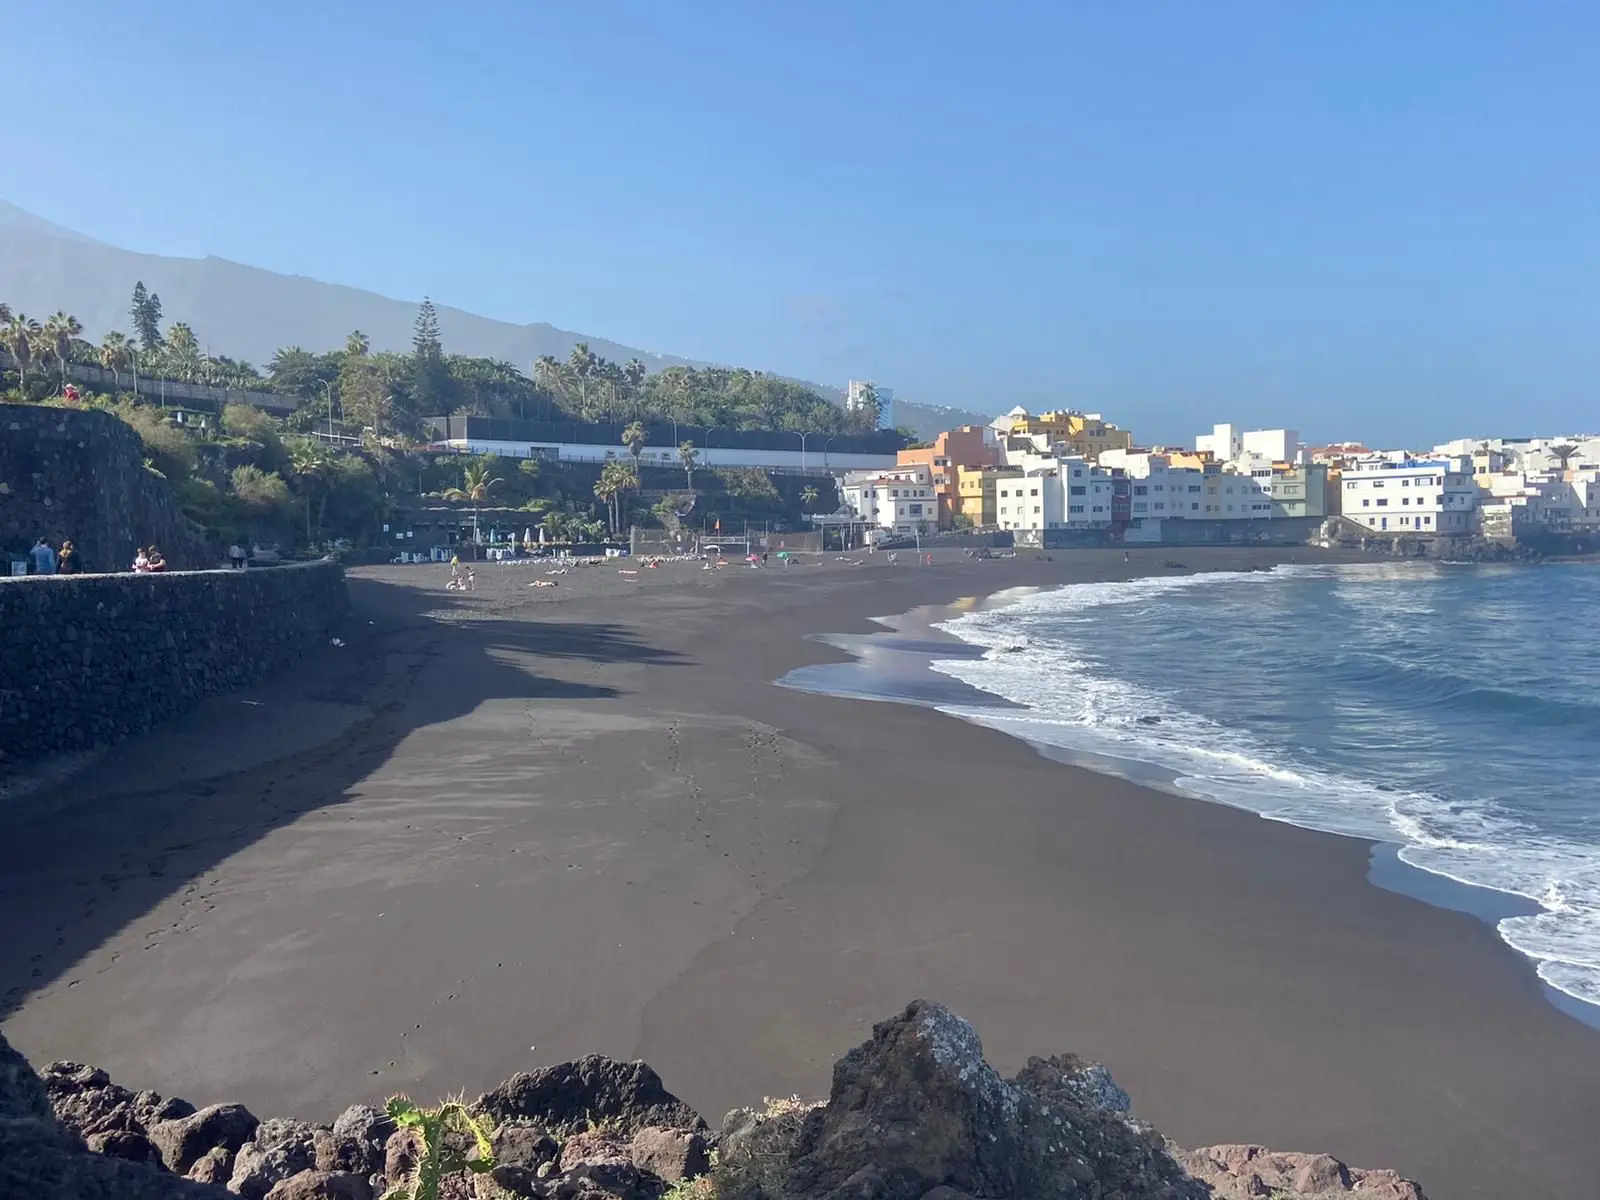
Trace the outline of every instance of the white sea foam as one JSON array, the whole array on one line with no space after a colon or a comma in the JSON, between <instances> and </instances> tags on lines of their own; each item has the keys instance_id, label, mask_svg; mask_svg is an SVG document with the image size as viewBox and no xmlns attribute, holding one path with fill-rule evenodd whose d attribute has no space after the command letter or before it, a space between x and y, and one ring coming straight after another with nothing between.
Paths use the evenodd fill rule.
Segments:
<instances>
[{"instance_id":1,"label":"white sea foam","mask_svg":"<svg viewBox=\"0 0 1600 1200\"><path fill-rule=\"evenodd\" d=\"M1177 689L1129 682L1096 665L1082 648L1118 606L1158 604L1181 590L1273 587L1295 568L1276 572L1151 578L1144 581L1084 584L1020 597L1013 604L959 616L940 628L988 651L980 658L936 661L934 669L1023 707L950 706L945 711L1033 741L1106 758L1152 765L1173 773L1178 787L1197 795L1305 828L1399 844L1401 861L1429 873L1532 900L1542 911L1502 920L1497 929L1508 944L1534 960L1545 983L1580 1000L1600 1005L1600 846L1544 834L1491 803L1461 804L1418 790L1399 790L1287 760L1286 752L1184 707ZM1356 606L1362 621L1385 631L1433 612L1425 600L1366 592ZM1068 631L1064 637L1030 635L1017 627L1039 616ZM1330 581L1335 588L1358 587L1348 576Z\"/></svg>"}]
</instances>

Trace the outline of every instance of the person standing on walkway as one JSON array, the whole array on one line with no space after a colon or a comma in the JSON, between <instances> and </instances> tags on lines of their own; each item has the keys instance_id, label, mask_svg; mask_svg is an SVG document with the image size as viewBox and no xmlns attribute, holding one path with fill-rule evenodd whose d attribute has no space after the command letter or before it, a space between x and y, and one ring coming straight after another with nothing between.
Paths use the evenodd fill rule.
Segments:
<instances>
[{"instance_id":1,"label":"person standing on walkway","mask_svg":"<svg viewBox=\"0 0 1600 1200\"><path fill-rule=\"evenodd\" d=\"M57 558L55 552L50 546L46 538L40 537L30 552L34 573L41 575L54 575L57 570Z\"/></svg>"},{"instance_id":2,"label":"person standing on walkway","mask_svg":"<svg viewBox=\"0 0 1600 1200\"><path fill-rule=\"evenodd\" d=\"M75 546L71 540L64 540L58 558L57 572L61 574L76 574L81 572L81 564Z\"/></svg>"}]
</instances>

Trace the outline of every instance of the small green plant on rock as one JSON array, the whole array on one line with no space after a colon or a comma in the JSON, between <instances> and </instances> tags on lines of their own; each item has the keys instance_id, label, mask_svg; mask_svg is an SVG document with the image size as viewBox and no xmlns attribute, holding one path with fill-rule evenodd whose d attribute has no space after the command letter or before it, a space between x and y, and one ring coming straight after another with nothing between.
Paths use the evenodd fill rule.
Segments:
<instances>
[{"instance_id":1,"label":"small green plant on rock","mask_svg":"<svg viewBox=\"0 0 1600 1200\"><path fill-rule=\"evenodd\" d=\"M382 1200L439 1200L441 1178L464 1170L483 1175L493 1169L494 1159L488 1131L481 1119L474 1117L460 1100L448 1100L433 1109L421 1108L405 1096L394 1096L386 1104L388 1114L398 1127L417 1129L421 1142L417 1165L409 1185L389 1188ZM462 1148L462 1142L471 1142L470 1153Z\"/></svg>"}]
</instances>

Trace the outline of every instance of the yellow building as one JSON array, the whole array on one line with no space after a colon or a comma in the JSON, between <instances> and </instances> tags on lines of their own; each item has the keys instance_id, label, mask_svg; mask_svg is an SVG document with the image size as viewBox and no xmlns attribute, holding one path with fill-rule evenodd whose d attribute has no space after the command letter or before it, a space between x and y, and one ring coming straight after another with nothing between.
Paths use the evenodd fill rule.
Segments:
<instances>
[{"instance_id":1,"label":"yellow building","mask_svg":"<svg viewBox=\"0 0 1600 1200\"><path fill-rule=\"evenodd\" d=\"M1089 414L1068 410L1059 410L1033 415L1021 414L1014 417L1011 424L1011 432L1020 435L1044 435L1051 443L1064 445L1073 452L1093 461L1105 450L1127 450L1132 448L1132 434L1104 420L1100 414Z\"/></svg>"},{"instance_id":2,"label":"yellow building","mask_svg":"<svg viewBox=\"0 0 1600 1200\"><path fill-rule=\"evenodd\" d=\"M997 524L997 480L1023 478L1023 472L1018 469L957 466L956 514L974 526L993 526Z\"/></svg>"}]
</instances>

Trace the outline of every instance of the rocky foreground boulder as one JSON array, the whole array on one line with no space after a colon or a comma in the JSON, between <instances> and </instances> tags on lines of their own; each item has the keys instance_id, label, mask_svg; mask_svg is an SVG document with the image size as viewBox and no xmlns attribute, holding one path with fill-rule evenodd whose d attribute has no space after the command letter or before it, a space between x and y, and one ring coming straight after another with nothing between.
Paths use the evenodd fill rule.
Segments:
<instances>
[{"instance_id":1,"label":"rocky foreground boulder","mask_svg":"<svg viewBox=\"0 0 1600 1200\"><path fill-rule=\"evenodd\" d=\"M785 1200L1256 1200L1425 1200L1419 1186L1389 1171L1359 1171L1325 1155L1276 1153L1251 1144L1182 1151L1131 1114L1129 1099L1103 1067L1067 1055L1034 1059L1011 1080L989 1067L973 1027L937 1004L918 1000L838 1061L826 1103L785 1100L730 1113L716 1134L645 1065L594 1056L515 1076L471 1105L466 1115L489 1140L494 1159L481 1174L456 1169L441 1180L438 1195L453 1200L509 1196L545 1200ZM64 1200L377 1200L392 1188L412 1186L425 1146L419 1130L366 1105L351 1106L331 1126L257 1117L236 1103L205 1106L119 1086L94 1067L58 1061L37 1074L0 1036L0 1199ZM475 1155L476 1142L462 1123L448 1133L455 1154Z\"/></svg>"}]
</instances>

